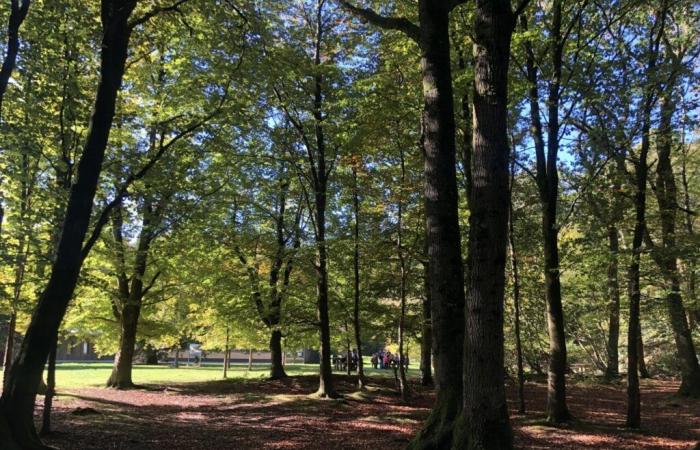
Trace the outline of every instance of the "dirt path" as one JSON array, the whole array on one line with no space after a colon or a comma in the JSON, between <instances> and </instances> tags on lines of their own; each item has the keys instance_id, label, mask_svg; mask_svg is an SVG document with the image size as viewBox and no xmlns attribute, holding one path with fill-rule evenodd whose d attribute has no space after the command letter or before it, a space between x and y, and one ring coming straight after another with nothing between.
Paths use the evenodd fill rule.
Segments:
<instances>
[{"instance_id":1,"label":"dirt path","mask_svg":"<svg viewBox=\"0 0 700 450\"><path fill-rule=\"evenodd\" d=\"M73 390L59 397L54 422L57 433L46 441L62 449L199 449L212 450L237 449L402 449L416 431L429 410L432 399L431 393L419 389L410 405L402 405L393 391L391 380L375 380L369 393L361 395L354 393L351 379L338 376L339 390L349 394L344 401L317 400L308 396L317 383L317 377L295 377L285 381L234 381L165 386L150 386L146 389L119 391L97 388ZM675 398L676 383L653 381L643 385L643 429L638 432L624 430L624 390L623 386L573 385L570 391L570 407L577 420L571 424L560 428L547 427L542 423L545 387L542 383L527 383L527 416L512 415L517 447L529 449L572 449L591 448L614 449L688 449L700 440L700 401Z\"/></svg>"}]
</instances>

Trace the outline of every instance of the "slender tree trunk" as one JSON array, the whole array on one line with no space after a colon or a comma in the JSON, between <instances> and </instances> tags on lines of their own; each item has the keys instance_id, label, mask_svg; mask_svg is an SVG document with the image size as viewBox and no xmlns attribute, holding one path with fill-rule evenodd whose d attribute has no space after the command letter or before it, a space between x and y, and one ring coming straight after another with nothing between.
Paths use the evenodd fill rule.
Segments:
<instances>
[{"instance_id":1,"label":"slender tree trunk","mask_svg":"<svg viewBox=\"0 0 700 450\"><path fill-rule=\"evenodd\" d=\"M509 228L508 232L509 236L513 290L514 312L515 346L516 344L516 356L518 387L518 412L525 415L526 409L524 395L524 390L525 378L524 374L520 322L520 284L518 260L518 256L515 245L515 240L514 221L515 221L512 197L515 179L515 156L511 165L510 193L509 204Z\"/></svg>"},{"instance_id":2,"label":"slender tree trunk","mask_svg":"<svg viewBox=\"0 0 700 450\"><path fill-rule=\"evenodd\" d=\"M424 263L424 282L425 290L422 302L422 319L421 342L420 370L421 378L421 384L424 386L433 386L432 363L432 333L431 314L430 287L429 264L426 260Z\"/></svg>"},{"instance_id":3,"label":"slender tree trunk","mask_svg":"<svg viewBox=\"0 0 700 450\"><path fill-rule=\"evenodd\" d=\"M406 356L404 350L405 319L406 313L407 279L408 275L406 265L406 261L403 246L403 199L405 184L405 161L403 149L400 146L399 150L401 174L399 186L398 214L397 233L397 248L400 267L400 309L398 335L398 339L399 365L398 369L399 379L399 388L402 399L406 401L410 395L409 388L406 377L406 372L404 363Z\"/></svg>"},{"instance_id":4,"label":"slender tree trunk","mask_svg":"<svg viewBox=\"0 0 700 450\"><path fill-rule=\"evenodd\" d=\"M10 5L11 6L7 29L7 44L3 61L0 71L0 114L1 116L4 97L12 73L15 67L16 60L19 52L19 29L27 15L30 4L30 0L11 0Z\"/></svg>"},{"instance_id":5,"label":"slender tree trunk","mask_svg":"<svg viewBox=\"0 0 700 450\"><path fill-rule=\"evenodd\" d=\"M638 328L637 335L638 336L637 343L637 353L638 365L637 363L639 377L643 379L647 379L651 378L651 376L646 365L645 360L645 355L643 335L642 331L641 320L639 320L637 327Z\"/></svg>"},{"instance_id":6,"label":"slender tree trunk","mask_svg":"<svg viewBox=\"0 0 700 450\"><path fill-rule=\"evenodd\" d=\"M363 363L360 315L360 299L361 295L360 284L360 210L357 168L354 164L352 168L353 184L353 210L354 214L353 247L353 276L354 298L353 316L355 345L356 345L358 357L357 367L358 389L363 390L365 383L365 379Z\"/></svg>"},{"instance_id":7,"label":"slender tree trunk","mask_svg":"<svg viewBox=\"0 0 700 450\"><path fill-rule=\"evenodd\" d=\"M179 362L180 348L179 344L178 344L175 350L174 364L174 368L179 368Z\"/></svg>"},{"instance_id":8,"label":"slender tree trunk","mask_svg":"<svg viewBox=\"0 0 700 450\"><path fill-rule=\"evenodd\" d=\"M10 319L8 325L8 335L6 339L4 356L3 359L3 384L6 390L9 379L10 370L12 363L15 343L16 325L16 313L13 309L10 315Z\"/></svg>"},{"instance_id":9,"label":"slender tree trunk","mask_svg":"<svg viewBox=\"0 0 700 450\"><path fill-rule=\"evenodd\" d=\"M672 97L675 80L670 80L661 98L661 117L656 148L658 157L656 184L656 196L660 211L662 234L662 247L661 252L651 252L665 277L667 287L666 303L676 346L677 355L681 368L681 383L678 394L687 396L700 397L700 368L682 300L676 243L676 223L678 206L677 199L677 189L671 161L672 141L672 119L675 109Z\"/></svg>"},{"instance_id":10,"label":"slender tree trunk","mask_svg":"<svg viewBox=\"0 0 700 450\"><path fill-rule=\"evenodd\" d=\"M57 341L54 341L52 345L48 360L47 377L47 386L44 401L44 407L42 415L42 422L41 435L45 436L51 433L51 416L53 400L55 393L56 384L55 379L57 348Z\"/></svg>"},{"instance_id":11,"label":"slender tree trunk","mask_svg":"<svg viewBox=\"0 0 700 450\"><path fill-rule=\"evenodd\" d=\"M534 53L530 42L526 40L525 47L527 55L526 67L529 86L529 101L534 143L535 143L537 184L542 208L542 226L545 274L545 291L549 340L548 391L547 402L548 422L559 423L569 420L570 416L566 402L566 375L567 359L566 342L560 280L557 215L559 181L557 164L559 145L559 110L563 44L561 35L562 7L560 0L554 0L552 4L552 19L550 27L549 48L553 71L549 86L547 111L548 115L548 137L545 150L544 134L540 116L538 76ZM527 30L527 20L522 15L521 26Z\"/></svg>"},{"instance_id":12,"label":"slender tree trunk","mask_svg":"<svg viewBox=\"0 0 700 450\"><path fill-rule=\"evenodd\" d=\"M463 408L452 448L512 449L512 435L505 396L504 337L503 333L506 245L508 241L509 167L508 163L510 151L507 138L508 76L511 37L515 22L509 0L476 0L474 35L473 152L469 248L470 255L467 303L464 360Z\"/></svg>"},{"instance_id":13,"label":"slender tree trunk","mask_svg":"<svg viewBox=\"0 0 700 450\"><path fill-rule=\"evenodd\" d=\"M129 305L123 308L121 315L121 323L119 349L115 357L114 366L111 374L105 386L119 389L128 389L134 387L132 376L133 360L135 348L138 319L140 314L140 307Z\"/></svg>"},{"instance_id":14,"label":"slender tree trunk","mask_svg":"<svg viewBox=\"0 0 700 450\"><path fill-rule=\"evenodd\" d=\"M0 447L10 450L46 448L40 442L32 419L37 388L52 344L56 339L59 327L75 288L84 257L82 245L89 225L93 202L114 114L117 94L120 88L125 65L131 28L128 24L128 19L136 4L136 0L125 1L117 3L113 0L102 0L102 20L104 33L101 48L100 81L85 145L77 170L78 177L72 187L63 225L63 231L49 280L39 299L8 382L0 400Z\"/></svg>"},{"instance_id":15,"label":"slender tree trunk","mask_svg":"<svg viewBox=\"0 0 700 450\"><path fill-rule=\"evenodd\" d=\"M647 85L644 90L642 102L641 142L638 159L635 163L635 191L634 196L635 222L632 251L632 260L629 270L629 298L630 308L628 324L628 355L627 394L628 400L626 425L631 428L639 428L641 421L641 403L637 368L644 358L640 355L641 345L640 301L641 295L640 270L640 262L643 242L646 230L646 190L648 174L648 164L647 160L650 144L651 115L655 104L655 86L649 82L655 74L661 38L663 34L667 9L667 0L663 0L656 13L653 27L649 33L648 48L648 59L646 70Z\"/></svg>"},{"instance_id":16,"label":"slender tree trunk","mask_svg":"<svg viewBox=\"0 0 700 450\"><path fill-rule=\"evenodd\" d=\"M249 349L248 362L248 372L252 371L253 367L253 348Z\"/></svg>"},{"instance_id":17,"label":"slender tree trunk","mask_svg":"<svg viewBox=\"0 0 700 450\"><path fill-rule=\"evenodd\" d=\"M608 293L608 301L609 327L607 345L607 356L605 378L609 380L619 377L619 354L618 347L620 328L620 292L618 274L618 264L619 242L617 226L612 225L608 227L608 240L609 258L607 275Z\"/></svg>"},{"instance_id":18,"label":"slender tree trunk","mask_svg":"<svg viewBox=\"0 0 700 450\"><path fill-rule=\"evenodd\" d=\"M225 346L224 350L223 369L223 379L227 379L229 365L229 361L230 351L229 344L230 332L229 327L227 324L226 331Z\"/></svg>"}]
</instances>

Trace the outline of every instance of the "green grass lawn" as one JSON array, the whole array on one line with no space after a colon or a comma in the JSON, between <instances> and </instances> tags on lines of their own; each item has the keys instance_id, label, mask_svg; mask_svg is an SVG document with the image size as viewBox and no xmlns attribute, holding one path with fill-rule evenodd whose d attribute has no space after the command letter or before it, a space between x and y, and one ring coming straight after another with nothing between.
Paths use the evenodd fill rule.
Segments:
<instances>
[{"instance_id":1,"label":"green grass lawn","mask_svg":"<svg viewBox=\"0 0 700 450\"><path fill-rule=\"evenodd\" d=\"M222 364L213 365L209 364L200 367L182 365L178 368L169 367L166 363L162 365L133 365L133 381L137 384L156 384L202 382L222 379ZM56 369L56 378L57 388L67 388L98 387L103 386L111 373L112 363L108 362L76 362L74 363L58 363ZM228 378L263 378L268 375L269 365L264 363L253 365L252 371L247 371L247 364L233 364L228 372ZM318 364L287 364L285 367L288 375L313 375L318 374ZM367 367L365 371L368 376L376 376L393 377L393 370L376 370ZM419 374L417 369L409 369L408 376L416 378Z\"/></svg>"}]
</instances>

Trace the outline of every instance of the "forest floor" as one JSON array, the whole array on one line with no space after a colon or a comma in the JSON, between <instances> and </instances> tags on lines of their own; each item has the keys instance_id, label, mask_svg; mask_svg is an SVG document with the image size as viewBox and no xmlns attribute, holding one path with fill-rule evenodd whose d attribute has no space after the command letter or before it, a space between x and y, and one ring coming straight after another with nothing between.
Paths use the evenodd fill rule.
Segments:
<instances>
[{"instance_id":1,"label":"forest floor","mask_svg":"<svg viewBox=\"0 0 700 450\"><path fill-rule=\"evenodd\" d=\"M309 395L317 386L317 376L301 375L281 381L267 381L259 379L237 379L205 382L146 384L135 390L120 391L94 387L79 387L62 390L55 403L54 426L55 432L44 441L61 449L156 449L160 450L195 449L218 450L237 449L402 449L417 430L429 411L433 397L431 392L416 386L411 404L402 404L395 392L393 379L384 377L372 378L368 392L355 392L353 378L337 375L337 389L346 396L343 400L320 400ZM517 449L689 449L700 440L700 400L681 399L674 395L677 385L674 381L644 380L642 384L643 426L639 431L624 430L625 390L622 384L607 385L588 382L569 383L569 407L577 419L564 426L552 427L543 422L546 384L539 381L527 382L526 391L528 414L516 415L513 389L509 388L510 407ZM40 396L37 407L37 419L41 415Z\"/></svg>"}]
</instances>

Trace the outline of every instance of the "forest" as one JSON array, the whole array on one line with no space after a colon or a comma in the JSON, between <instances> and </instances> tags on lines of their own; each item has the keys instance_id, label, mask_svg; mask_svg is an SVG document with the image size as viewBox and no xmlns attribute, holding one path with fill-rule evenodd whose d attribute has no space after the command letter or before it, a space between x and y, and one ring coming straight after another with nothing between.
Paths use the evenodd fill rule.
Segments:
<instances>
[{"instance_id":1,"label":"forest","mask_svg":"<svg viewBox=\"0 0 700 450\"><path fill-rule=\"evenodd\" d=\"M0 449L412 449L700 449L700 36L700 1L689 0L0 0L0 352L1 358Z\"/></svg>"}]
</instances>

